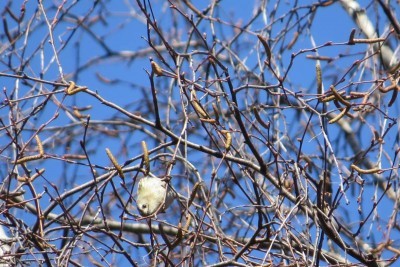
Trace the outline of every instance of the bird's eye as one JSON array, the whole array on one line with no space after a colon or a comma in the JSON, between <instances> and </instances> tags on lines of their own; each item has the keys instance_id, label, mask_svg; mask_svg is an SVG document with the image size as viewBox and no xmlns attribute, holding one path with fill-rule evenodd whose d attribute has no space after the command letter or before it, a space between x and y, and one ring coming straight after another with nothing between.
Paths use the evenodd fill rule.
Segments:
<instances>
[{"instance_id":1,"label":"bird's eye","mask_svg":"<svg viewBox=\"0 0 400 267\"><path fill-rule=\"evenodd\" d=\"M148 205L144 204L142 206L143 209L147 208L147 206Z\"/></svg>"}]
</instances>

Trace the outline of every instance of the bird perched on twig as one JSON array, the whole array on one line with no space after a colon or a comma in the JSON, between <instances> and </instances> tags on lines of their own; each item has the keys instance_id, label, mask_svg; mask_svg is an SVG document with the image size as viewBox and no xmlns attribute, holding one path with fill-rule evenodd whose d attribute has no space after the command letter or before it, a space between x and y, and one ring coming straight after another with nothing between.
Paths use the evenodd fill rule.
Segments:
<instances>
[{"instance_id":1,"label":"bird perched on twig","mask_svg":"<svg viewBox=\"0 0 400 267\"><path fill-rule=\"evenodd\" d=\"M142 216L147 216L155 214L160 212L164 212L171 204L175 197L175 193L170 189L168 183L157 177L153 177L147 176L139 180L137 194L137 206L139 211Z\"/></svg>"}]
</instances>

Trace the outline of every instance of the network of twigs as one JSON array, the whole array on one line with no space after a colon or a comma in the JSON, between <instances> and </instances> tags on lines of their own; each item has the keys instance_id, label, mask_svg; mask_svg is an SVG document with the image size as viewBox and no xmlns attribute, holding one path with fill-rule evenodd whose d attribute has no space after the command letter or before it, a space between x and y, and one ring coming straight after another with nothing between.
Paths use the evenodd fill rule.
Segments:
<instances>
[{"instance_id":1,"label":"network of twigs","mask_svg":"<svg viewBox=\"0 0 400 267\"><path fill-rule=\"evenodd\" d=\"M196 1L127 1L116 6L110 1L31 1L16 2L9 0L1 5L3 31L0 35L2 98L0 106L1 201L0 266L27 266L35 264L46 266L114 266L118 264L137 266L384 266L397 262L400 252L396 245L400 235L397 222L398 200L398 116L399 66L393 46L398 45L399 27L390 5L375 0L359 11L354 1L312 1L308 4L256 1L251 13L230 13L228 1L211 1L201 4ZM178 198L166 212L147 217L140 216L135 205L137 181L150 172L168 182ZM348 20L354 19L354 28L344 29L340 39L325 39L312 31L327 22L318 14L343 7ZM370 37L358 22L369 18L365 15L374 16L378 26L388 26L384 33Z\"/></svg>"}]
</instances>

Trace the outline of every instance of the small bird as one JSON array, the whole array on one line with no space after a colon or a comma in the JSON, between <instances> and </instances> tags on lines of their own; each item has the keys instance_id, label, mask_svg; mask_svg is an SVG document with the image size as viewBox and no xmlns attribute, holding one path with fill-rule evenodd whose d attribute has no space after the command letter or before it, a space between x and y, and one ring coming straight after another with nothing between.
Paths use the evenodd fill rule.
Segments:
<instances>
[{"instance_id":1,"label":"small bird","mask_svg":"<svg viewBox=\"0 0 400 267\"><path fill-rule=\"evenodd\" d=\"M147 216L155 214L157 212L164 212L171 204L175 197L175 193L170 189L168 184L164 181L157 177L146 176L140 180L138 184L137 195L137 206L139 211L142 216Z\"/></svg>"},{"instance_id":2,"label":"small bird","mask_svg":"<svg viewBox=\"0 0 400 267\"><path fill-rule=\"evenodd\" d=\"M154 73L155 74L158 76L162 76L163 75L163 71L161 67L151 58L150 57L150 61L152 69L152 70Z\"/></svg>"}]
</instances>

